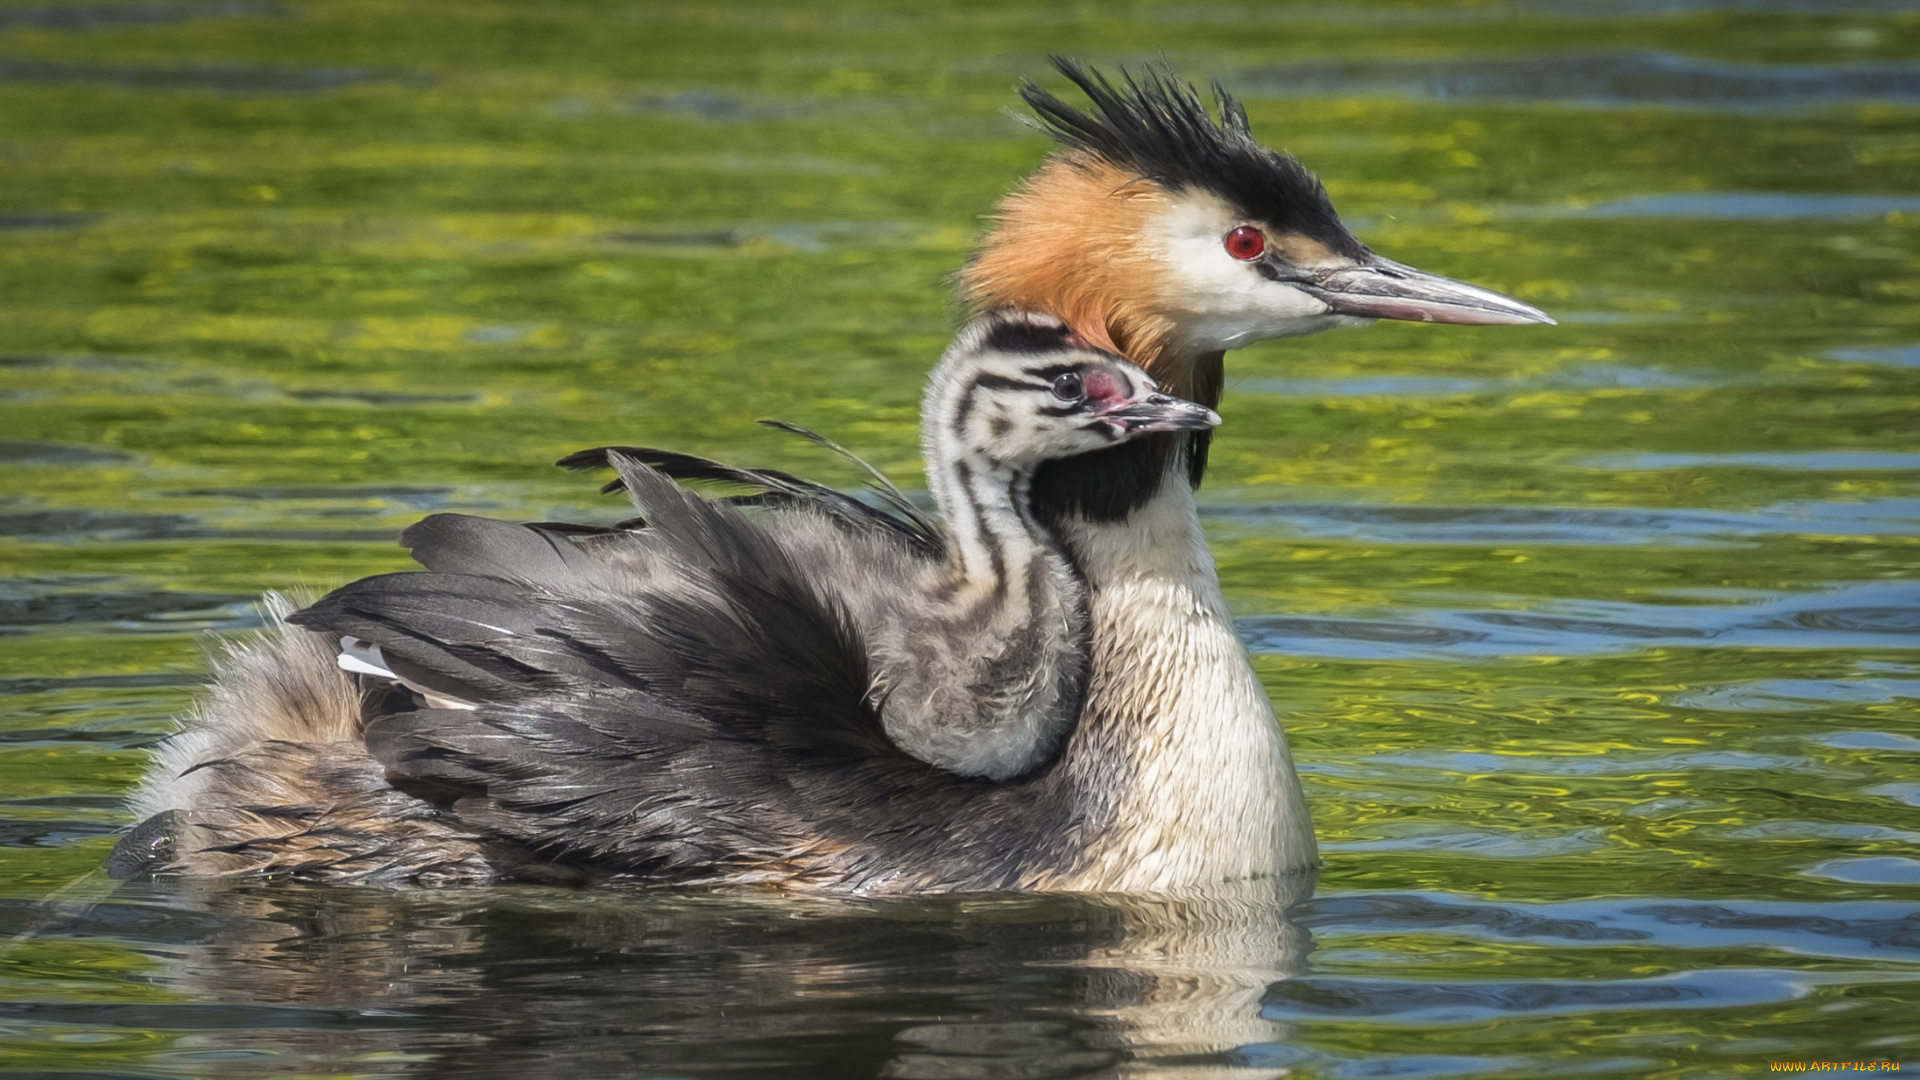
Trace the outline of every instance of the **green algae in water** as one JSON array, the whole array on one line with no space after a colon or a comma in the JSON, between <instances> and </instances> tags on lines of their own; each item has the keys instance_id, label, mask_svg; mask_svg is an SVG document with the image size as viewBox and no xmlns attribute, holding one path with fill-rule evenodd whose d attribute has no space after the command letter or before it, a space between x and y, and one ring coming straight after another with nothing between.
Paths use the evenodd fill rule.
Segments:
<instances>
[{"instance_id":1,"label":"green algae in water","mask_svg":"<svg viewBox=\"0 0 1920 1080\"><path fill-rule=\"evenodd\" d=\"M1898 5L1510 3L840 6L369 3L0 5L0 692L0 872L7 932L29 935L0 954L7 1068L160 1076L496 1074L973 1075L1741 1075L1780 1061L1910 1060L1920 972L1920 443L1920 22ZM752 425L770 414L818 428L915 483L918 382L952 329L947 289L992 204L1047 148L1003 112L1051 50L1113 63L1154 56L1242 93L1257 131L1318 169L1360 235L1388 256L1516 294L1560 317L1558 328L1483 330L1395 325L1236 352L1203 506L1229 598L1294 743L1326 854L1317 894L1280 920L1271 902L1177 911L1054 897L868 906L509 890L420 895L285 887L141 886L100 894L87 877L126 820L118 801L202 674L202 634L245 632L263 590L320 587L406 565L391 538L426 512L614 520L622 510L548 464L579 446L642 441L854 482L837 464Z\"/></svg>"}]
</instances>

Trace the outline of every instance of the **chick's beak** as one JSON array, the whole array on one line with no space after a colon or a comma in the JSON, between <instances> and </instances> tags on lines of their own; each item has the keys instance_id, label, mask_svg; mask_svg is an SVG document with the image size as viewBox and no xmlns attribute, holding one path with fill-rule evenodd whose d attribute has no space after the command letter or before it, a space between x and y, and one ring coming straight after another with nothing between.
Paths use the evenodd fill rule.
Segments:
<instances>
[{"instance_id":1,"label":"chick's beak","mask_svg":"<svg viewBox=\"0 0 1920 1080\"><path fill-rule=\"evenodd\" d=\"M1317 272L1310 282L1295 285L1328 305L1331 313L1369 318L1475 325L1555 324L1555 320L1540 310L1503 295L1461 281L1425 272L1371 254L1366 264Z\"/></svg>"},{"instance_id":2,"label":"chick's beak","mask_svg":"<svg viewBox=\"0 0 1920 1080\"><path fill-rule=\"evenodd\" d=\"M1187 400L1155 392L1144 398L1124 401L1094 414L1100 419L1111 424L1119 435L1128 437L1144 433L1206 430L1218 425L1222 419L1212 410Z\"/></svg>"}]
</instances>

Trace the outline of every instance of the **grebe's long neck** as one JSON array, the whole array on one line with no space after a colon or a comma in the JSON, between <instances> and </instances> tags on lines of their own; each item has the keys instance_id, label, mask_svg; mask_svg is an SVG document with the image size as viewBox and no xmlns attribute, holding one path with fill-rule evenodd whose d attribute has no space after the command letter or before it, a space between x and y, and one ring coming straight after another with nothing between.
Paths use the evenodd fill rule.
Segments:
<instances>
[{"instance_id":1,"label":"grebe's long neck","mask_svg":"<svg viewBox=\"0 0 1920 1080\"><path fill-rule=\"evenodd\" d=\"M988 616L1004 611L1026 617L1040 598L1033 595L1036 587L1044 588L1048 569L1061 559L1058 546L1046 528L1033 517L1030 507L1031 472L1009 468L950 444L952 435L930 436L926 464L929 487L949 533L948 569L941 594L949 605Z\"/></svg>"},{"instance_id":2,"label":"grebe's long neck","mask_svg":"<svg viewBox=\"0 0 1920 1080\"><path fill-rule=\"evenodd\" d=\"M947 526L948 561L928 568L928 588L907 594L920 599L898 612L893 628L876 635L876 696L887 732L896 744L920 759L964 775L1004 779L1029 770L1054 755L1078 713L1087 665L1085 591L1050 531L1031 513L1031 472L990 458L969 445L952 419L957 403L929 409L923 440L929 485Z\"/></svg>"},{"instance_id":3,"label":"grebe's long neck","mask_svg":"<svg viewBox=\"0 0 1920 1080\"><path fill-rule=\"evenodd\" d=\"M1311 822L1283 732L1233 625L1197 517L1184 451L1162 452L1159 479L1132 510L1116 519L1089 505L1063 516L1056 527L1087 582L1093 653L1086 708L1062 763L1097 805L1087 860L1067 887L1178 893L1231 881L1306 870L1318 864Z\"/></svg>"}]
</instances>

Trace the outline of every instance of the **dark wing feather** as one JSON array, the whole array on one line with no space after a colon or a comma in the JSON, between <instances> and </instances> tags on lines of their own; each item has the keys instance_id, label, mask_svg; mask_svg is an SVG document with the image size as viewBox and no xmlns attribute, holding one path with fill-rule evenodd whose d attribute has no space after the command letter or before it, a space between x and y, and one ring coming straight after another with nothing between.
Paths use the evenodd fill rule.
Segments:
<instances>
[{"instance_id":1,"label":"dark wing feather","mask_svg":"<svg viewBox=\"0 0 1920 1080\"><path fill-rule=\"evenodd\" d=\"M832 440L805 427L776 419L763 419L758 423L801 437L838 455L854 464L868 475L870 488L904 520L910 523L934 545L944 545L944 534L941 525L918 507L879 469Z\"/></svg>"},{"instance_id":2,"label":"dark wing feather","mask_svg":"<svg viewBox=\"0 0 1920 1080\"><path fill-rule=\"evenodd\" d=\"M518 525L497 520L458 514L434 514L409 527L401 534L401 543L427 569L446 573L479 574L512 579L550 579L558 576L597 575L597 563L568 536L600 534L600 529L547 524Z\"/></svg>"},{"instance_id":3,"label":"dark wing feather","mask_svg":"<svg viewBox=\"0 0 1920 1080\"><path fill-rule=\"evenodd\" d=\"M603 447L576 452L558 461L561 467L577 470L611 467L613 455L624 455L675 481L720 483L763 489L757 493L715 500L732 505L806 508L820 512L857 531L877 528L905 540L920 553L939 558L945 551L944 533L938 523L917 508L876 470L853 455L807 430L775 422L773 426L799 434L848 456L879 481L875 488L894 513L872 506L832 488L778 470L744 468L676 452L629 446ZM602 491L613 492L627 486L618 478L604 486Z\"/></svg>"},{"instance_id":4,"label":"dark wing feather","mask_svg":"<svg viewBox=\"0 0 1920 1080\"><path fill-rule=\"evenodd\" d=\"M338 589L288 620L298 626L356 637L377 644L392 663L406 668L406 676L438 691L474 701L514 700L563 688L569 680L594 679L603 664L590 662L595 658L567 650L546 633L543 613L523 585L498 578L470 574L402 573L366 578Z\"/></svg>"},{"instance_id":5,"label":"dark wing feather","mask_svg":"<svg viewBox=\"0 0 1920 1080\"><path fill-rule=\"evenodd\" d=\"M595 863L649 878L688 880L791 872L824 851L837 853L836 875L861 872L858 840L889 820L889 806L909 798L937 817L915 823L918 834L939 834L978 783L943 773L895 748L872 705L866 653L845 615L755 520L728 507L709 503L625 454L609 457L652 523L643 533L605 535L583 544L524 528L439 520L409 536L430 572L372 577L341 588L291 619L299 626L371 640L388 656L480 703L476 710L407 709L371 719L367 746L398 781L453 795L447 811L464 824L534 847L556 858ZM632 545L665 564L653 587L622 589L592 564L615 545Z\"/></svg>"}]
</instances>

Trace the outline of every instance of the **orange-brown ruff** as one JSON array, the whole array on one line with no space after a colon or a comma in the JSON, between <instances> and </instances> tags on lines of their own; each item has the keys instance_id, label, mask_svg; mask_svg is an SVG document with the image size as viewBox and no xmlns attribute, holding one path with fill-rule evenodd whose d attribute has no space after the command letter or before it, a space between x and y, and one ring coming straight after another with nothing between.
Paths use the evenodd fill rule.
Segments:
<instances>
[{"instance_id":1,"label":"orange-brown ruff","mask_svg":"<svg viewBox=\"0 0 1920 1080\"><path fill-rule=\"evenodd\" d=\"M977 311L1003 307L1054 313L1091 343L1126 356L1152 374L1168 391L1212 406L1219 398L1224 350L1261 340L1307 334L1381 318L1492 325L1552 322L1543 313L1498 294L1391 262L1372 252L1345 228L1319 180L1295 159L1257 143L1242 105L1216 86L1218 117L1211 116L1192 87L1156 67L1113 83L1091 69L1057 57L1054 64L1093 104L1083 112L1029 82L1020 92L1060 148L997 207L997 224L961 277L962 298ZM1221 248L1231 233L1248 233L1252 246L1230 254Z\"/></svg>"},{"instance_id":2,"label":"orange-brown ruff","mask_svg":"<svg viewBox=\"0 0 1920 1080\"><path fill-rule=\"evenodd\" d=\"M1175 347L1178 328L1160 301L1162 269L1142 241L1151 220L1170 209L1170 194L1159 185L1083 151L1063 150L998 204L995 228L962 275L964 299L977 310L1005 307L1047 311L1064 320L1093 345L1128 356L1171 389L1188 375L1189 358Z\"/></svg>"},{"instance_id":3,"label":"orange-brown ruff","mask_svg":"<svg viewBox=\"0 0 1920 1080\"><path fill-rule=\"evenodd\" d=\"M1169 211L1172 196L1161 186L1083 151L1063 150L998 205L995 228L961 276L963 299L976 311L1005 307L1049 312L1066 321L1091 345L1124 355L1150 373L1168 392L1211 406L1218 405L1224 377L1223 350L1200 353L1188 350L1164 296L1165 268L1142 241L1151 220Z\"/></svg>"}]
</instances>

